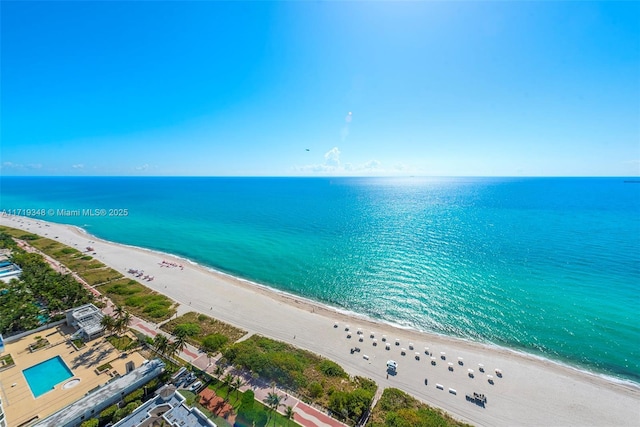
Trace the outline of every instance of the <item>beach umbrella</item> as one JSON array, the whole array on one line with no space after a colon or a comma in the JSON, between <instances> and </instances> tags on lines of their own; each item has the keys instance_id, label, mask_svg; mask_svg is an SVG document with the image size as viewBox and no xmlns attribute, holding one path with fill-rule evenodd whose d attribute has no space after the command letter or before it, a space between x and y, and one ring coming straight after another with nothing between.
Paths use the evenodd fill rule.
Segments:
<instances>
[{"instance_id":1,"label":"beach umbrella","mask_svg":"<svg viewBox=\"0 0 640 427\"><path fill-rule=\"evenodd\" d=\"M415 358L418 359L420 358L420 354L419 352L415 352Z\"/></svg>"},{"instance_id":2,"label":"beach umbrella","mask_svg":"<svg viewBox=\"0 0 640 427\"><path fill-rule=\"evenodd\" d=\"M370 338L374 338L375 335L373 331L371 331L370 334Z\"/></svg>"},{"instance_id":3,"label":"beach umbrella","mask_svg":"<svg viewBox=\"0 0 640 427\"><path fill-rule=\"evenodd\" d=\"M480 372L484 372L484 365L481 363L479 363L478 366L478 368Z\"/></svg>"},{"instance_id":4,"label":"beach umbrella","mask_svg":"<svg viewBox=\"0 0 640 427\"><path fill-rule=\"evenodd\" d=\"M385 346L388 351L390 348L390 344L388 343L387 342Z\"/></svg>"},{"instance_id":5,"label":"beach umbrella","mask_svg":"<svg viewBox=\"0 0 640 427\"><path fill-rule=\"evenodd\" d=\"M386 335L383 334L382 337L382 341L386 341Z\"/></svg>"},{"instance_id":6,"label":"beach umbrella","mask_svg":"<svg viewBox=\"0 0 640 427\"><path fill-rule=\"evenodd\" d=\"M350 327L349 325L345 325L345 331L349 331Z\"/></svg>"},{"instance_id":7,"label":"beach umbrella","mask_svg":"<svg viewBox=\"0 0 640 427\"><path fill-rule=\"evenodd\" d=\"M425 347L424 352L425 350L425 354L429 355L429 348L427 347Z\"/></svg>"},{"instance_id":8,"label":"beach umbrella","mask_svg":"<svg viewBox=\"0 0 640 427\"><path fill-rule=\"evenodd\" d=\"M407 349L403 348L401 350L401 355L405 355L406 354L406 350Z\"/></svg>"},{"instance_id":9,"label":"beach umbrella","mask_svg":"<svg viewBox=\"0 0 640 427\"><path fill-rule=\"evenodd\" d=\"M334 328L337 328L339 326L338 322L335 322L334 324Z\"/></svg>"},{"instance_id":10,"label":"beach umbrella","mask_svg":"<svg viewBox=\"0 0 640 427\"><path fill-rule=\"evenodd\" d=\"M468 372L472 374L474 373L474 370L472 369L468 369Z\"/></svg>"}]
</instances>

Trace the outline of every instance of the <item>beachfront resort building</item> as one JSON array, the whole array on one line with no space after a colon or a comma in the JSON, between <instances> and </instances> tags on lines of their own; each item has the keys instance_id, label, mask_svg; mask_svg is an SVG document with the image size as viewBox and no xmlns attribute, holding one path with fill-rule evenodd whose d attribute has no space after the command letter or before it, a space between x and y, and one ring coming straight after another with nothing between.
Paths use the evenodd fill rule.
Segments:
<instances>
[{"instance_id":1,"label":"beachfront resort building","mask_svg":"<svg viewBox=\"0 0 640 427\"><path fill-rule=\"evenodd\" d=\"M203 413L196 408L190 408L185 405L185 398L176 391L176 387L171 385L165 385L156 392L156 397L146 402L135 410L132 414L118 422L112 427L152 427L164 425L164 426L179 427L185 426L194 427L217 427L215 423L207 418Z\"/></svg>"},{"instance_id":2,"label":"beachfront resort building","mask_svg":"<svg viewBox=\"0 0 640 427\"><path fill-rule=\"evenodd\" d=\"M66 320L68 325L77 329L77 331L73 334L72 339L82 338L85 341L89 341L102 335L104 330L104 329L101 323L103 316L102 311L92 304L87 304L82 306L68 310L66 313Z\"/></svg>"},{"instance_id":3,"label":"beachfront resort building","mask_svg":"<svg viewBox=\"0 0 640 427\"><path fill-rule=\"evenodd\" d=\"M104 385L73 403L65 407L39 422L33 427L77 427L84 421L98 416L99 413L106 408L118 402L126 395L142 387L161 374L164 370L164 363L158 359L154 359L133 370L125 375L118 377L112 381Z\"/></svg>"}]
</instances>

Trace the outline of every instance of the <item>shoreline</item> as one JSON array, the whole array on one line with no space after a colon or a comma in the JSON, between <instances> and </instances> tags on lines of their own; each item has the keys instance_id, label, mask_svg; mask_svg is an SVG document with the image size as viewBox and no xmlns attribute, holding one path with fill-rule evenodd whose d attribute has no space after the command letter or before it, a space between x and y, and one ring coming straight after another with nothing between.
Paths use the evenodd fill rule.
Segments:
<instances>
[{"instance_id":1,"label":"shoreline","mask_svg":"<svg viewBox=\"0 0 640 427\"><path fill-rule=\"evenodd\" d=\"M633 381L581 369L555 360L490 343L483 343L405 327L301 297L219 271L182 257L155 250L106 241L77 226L55 223L24 217L1 217L0 224L25 230L71 246L85 247L87 239L97 242L95 258L131 278L126 269L132 267L159 271L154 282L140 282L154 291L167 295L179 304L178 315L191 311L198 311L246 330L290 343L338 362L351 374L367 376L375 380L382 387L397 387L434 406L439 407L468 422L483 425L543 424L552 425L579 424L583 425L624 424L636 425L640 423L638 412L633 410L640 400L640 386ZM438 358L438 367L429 367L423 352L421 362L413 361L412 353L423 348L427 342L434 355L445 349L448 359L455 362L458 355L464 355L464 369L455 364L456 375L444 371L443 362ZM500 367L505 373L505 378L495 378L495 387L477 379L469 380L464 374L471 365L466 360L485 360L489 372ZM361 343L354 343L372 356L368 363L359 356L348 355L348 349L358 338L345 339L344 324L352 324L352 331L361 326L367 338ZM384 368L371 368L372 362L383 365L387 357L402 360L400 369L409 371L410 377L384 379ZM491 399L487 409L479 409L464 400L464 393L471 391L470 387L480 390L487 389ZM458 391L457 399L422 383L427 374L432 381L447 382ZM375 331L377 336L385 332L393 348L386 352L382 343L376 347L370 347L369 331ZM158 263L163 257L184 263L184 271L159 268ZM397 336L405 347L408 340L418 344L406 356L400 356L393 342ZM588 400L597 391L598 401L585 406L581 399L566 395L566 388ZM543 398L540 394L548 393L552 384L555 393L563 394ZM195 292L185 293L182 285L189 285ZM201 299L191 306L194 293ZM512 393L521 395L515 404ZM534 375L519 375L521 369ZM545 404L535 403L533 399L542 399ZM339 328L332 327L334 322L339 322ZM43 226L53 233L44 233ZM256 312L258 320L250 318Z\"/></svg>"},{"instance_id":2,"label":"shoreline","mask_svg":"<svg viewBox=\"0 0 640 427\"><path fill-rule=\"evenodd\" d=\"M477 341L467 338L447 335L432 331L421 330L408 325L404 325L383 319L377 319L365 314L360 313L344 308L336 307L324 302L318 301L282 290L248 279L234 275L200 263L181 255L177 255L159 250L106 240L90 233L80 226L37 220L49 224L56 224L73 228L79 233L90 238L132 249L143 251L163 257L180 260L204 271L215 275L219 275L234 281L239 285L263 292L268 296L275 297L280 297L292 304L300 304L320 310L326 310L329 314L333 313L351 318L356 318L371 324L380 324L396 329L418 334L439 337L445 340L453 340L465 344L482 346L488 350L503 351L523 357L527 357L545 363L552 363L564 368L574 370L579 373L592 376L640 390L640 383L627 378L616 376L608 373L591 370L587 366L572 365L571 363L553 359L541 354L532 353L524 350L509 347L487 341Z\"/></svg>"}]
</instances>

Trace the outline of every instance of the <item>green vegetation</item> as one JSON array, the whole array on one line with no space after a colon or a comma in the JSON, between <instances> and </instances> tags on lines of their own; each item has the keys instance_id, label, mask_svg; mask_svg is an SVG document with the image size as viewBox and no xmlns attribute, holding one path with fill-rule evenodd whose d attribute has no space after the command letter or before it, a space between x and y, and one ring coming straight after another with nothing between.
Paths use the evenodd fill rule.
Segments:
<instances>
[{"instance_id":1,"label":"green vegetation","mask_svg":"<svg viewBox=\"0 0 640 427\"><path fill-rule=\"evenodd\" d=\"M174 328L173 333L174 335L179 336L192 337L196 336L200 334L200 328L197 324L191 323L182 323L184 324L179 324Z\"/></svg>"},{"instance_id":2,"label":"green vegetation","mask_svg":"<svg viewBox=\"0 0 640 427\"><path fill-rule=\"evenodd\" d=\"M237 387L232 386L233 383L231 375L226 381L220 381L213 378L208 388L214 391L217 396L233 407L233 411L236 415L235 425L241 427L260 426L294 427L299 425L276 412L271 409L266 405L255 400L255 396L253 391L240 392ZM196 407L220 426L229 424L226 421L216 416L200 403L197 395L181 389L180 393L185 396L187 405ZM280 396L279 407L282 407L282 396Z\"/></svg>"},{"instance_id":3,"label":"green vegetation","mask_svg":"<svg viewBox=\"0 0 640 427\"><path fill-rule=\"evenodd\" d=\"M373 411L367 427L470 427L469 425L458 421L454 419L443 411L429 406L418 401L402 391L394 388L386 388Z\"/></svg>"},{"instance_id":4,"label":"green vegetation","mask_svg":"<svg viewBox=\"0 0 640 427\"><path fill-rule=\"evenodd\" d=\"M340 366L309 352L281 342L258 336L253 336L246 340L235 344L223 350L224 357L235 366L250 370L261 377L293 390L305 398L328 408L340 416L356 421L368 407L377 388L374 381L359 377L350 379Z\"/></svg>"},{"instance_id":5,"label":"green vegetation","mask_svg":"<svg viewBox=\"0 0 640 427\"><path fill-rule=\"evenodd\" d=\"M97 371L100 372L110 369L112 369L112 365L110 363L106 363L102 365L101 365L96 368Z\"/></svg>"},{"instance_id":6,"label":"green vegetation","mask_svg":"<svg viewBox=\"0 0 640 427\"><path fill-rule=\"evenodd\" d=\"M219 352L227 342L235 342L247 333L240 329L202 314L198 314L194 312L189 312L184 315L170 321L162 326L163 330L175 336L181 336L189 343L211 353Z\"/></svg>"},{"instance_id":7,"label":"green vegetation","mask_svg":"<svg viewBox=\"0 0 640 427\"><path fill-rule=\"evenodd\" d=\"M329 377L342 377L346 378L348 376L341 366L331 360L325 359L318 365L318 369L325 375Z\"/></svg>"},{"instance_id":8,"label":"green vegetation","mask_svg":"<svg viewBox=\"0 0 640 427\"><path fill-rule=\"evenodd\" d=\"M90 285L94 286L105 282L118 279L124 277L120 273L95 260L89 255L78 250L67 246L57 241L31 234L25 234L24 231L7 227L1 227L0 231L22 240L27 240L30 245L48 255L64 265L69 269L75 272L81 277Z\"/></svg>"},{"instance_id":9,"label":"green vegetation","mask_svg":"<svg viewBox=\"0 0 640 427\"><path fill-rule=\"evenodd\" d=\"M73 343L76 348L79 349L85 346L85 342L80 338L78 338L73 340Z\"/></svg>"},{"instance_id":10,"label":"green vegetation","mask_svg":"<svg viewBox=\"0 0 640 427\"><path fill-rule=\"evenodd\" d=\"M8 355L1 356L0 359L0 370L7 368L14 365L15 363L11 355L7 354Z\"/></svg>"},{"instance_id":11,"label":"green vegetation","mask_svg":"<svg viewBox=\"0 0 640 427\"><path fill-rule=\"evenodd\" d=\"M144 394L144 390L142 388L132 392L123 399L124 403L127 404L133 402L137 400L141 400L143 398Z\"/></svg>"},{"instance_id":12,"label":"green vegetation","mask_svg":"<svg viewBox=\"0 0 640 427\"><path fill-rule=\"evenodd\" d=\"M40 336L36 336L38 337L35 337L36 342L30 345L29 346L29 350L32 352L38 350L47 346L51 343L45 338L41 338Z\"/></svg>"},{"instance_id":13,"label":"green vegetation","mask_svg":"<svg viewBox=\"0 0 640 427\"><path fill-rule=\"evenodd\" d=\"M216 353L221 350L228 341L228 339L226 336L219 334L212 334L208 335L202 339L202 347L204 351L211 353Z\"/></svg>"},{"instance_id":14,"label":"green vegetation","mask_svg":"<svg viewBox=\"0 0 640 427\"><path fill-rule=\"evenodd\" d=\"M87 420L82 423L81 423L80 427L98 427L99 425L99 420L96 418L92 418L88 420Z\"/></svg>"},{"instance_id":15,"label":"green vegetation","mask_svg":"<svg viewBox=\"0 0 640 427\"><path fill-rule=\"evenodd\" d=\"M55 272L39 254L25 252L17 249L7 233L0 231L0 245L13 249L12 260L23 269L20 279L15 279L4 286L5 292L0 293L0 333L7 335L35 328L41 324L43 318L54 318L65 310L74 307L93 301L91 293L69 275L65 275Z\"/></svg>"},{"instance_id":16,"label":"green vegetation","mask_svg":"<svg viewBox=\"0 0 640 427\"><path fill-rule=\"evenodd\" d=\"M156 292L151 290L134 280L122 279L100 286L99 289L111 299L115 304L128 308L126 309L136 316L154 322L165 320L169 318L175 313L174 304L169 298Z\"/></svg>"},{"instance_id":17,"label":"green vegetation","mask_svg":"<svg viewBox=\"0 0 640 427\"><path fill-rule=\"evenodd\" d=\"M116 336L110 336L105 339L110 343L117 349L121 351L125 351L137 347L137 342L129 337L125 335L120 337Z\"/></svg>"},{"instance_id":18,"label":"green vegetation","mask_svg":"<svg viewBox=\"0 0 640 427\"><path fill-rule=\"evenodd\" d=\"M118 410L118 406L115 404L108 407L101 412L100 411L99 417L100 425L104 425L112 421L113 416L116 412Z\"/></svg>"}]
</instances>

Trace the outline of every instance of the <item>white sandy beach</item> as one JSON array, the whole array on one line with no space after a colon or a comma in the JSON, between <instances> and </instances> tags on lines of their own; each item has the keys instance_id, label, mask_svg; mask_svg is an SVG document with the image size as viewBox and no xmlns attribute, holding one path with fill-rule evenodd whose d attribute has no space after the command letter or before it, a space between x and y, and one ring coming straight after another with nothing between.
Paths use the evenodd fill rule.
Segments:
<instances>
[{"instance_id":1,"label":"white sandy beach","mask_svg":"<svg viewBox=\"0 0 640 427\"><path fill-rule=\"evenodd\" d=\"M397 387L434 406L442 408L461 420L477 425L492 426L604 426L621 425L640 426L640 388L504 349L429 334L406 330L344 314L318 304L277 292L155 252L108 242L86 234L74 227L19 217L0 217L0 225L24 229L82 250L89 246L94 248L96 258L129 277L128 268L138 269L156 277L152 282L142 281L145 285L174 299L180 304L179 312L199 311L249 331L287 342L334 360L351 374L373 378L381 387ZM465 393L482 392L489 398L485 409L465 400ZM398 361L398 375L386 378L386 362L389 358ZM163 260L183 265L184 269L160 267ZM431 365L425 347L437 358L435 367ZM383 333L391 344L391 350L384 350ZM363 342L358 342L357 328L363 328ZM351 327L352 337L347 340L346 324ZM373 331L378 345L374 346L369 334ZM352 354L349 350L357 345L361 352ZM479 372L478 363L484 364L486 373ZM501 379L495 374L496 367L504 373ZM488 383L487 374L493 375L494 385ZM474 369L475 378L468 377L468 369ZM400 348L406 348L407 356L400 356ZM453 363L453 373L447 369L449 361ZM446 361L440 359L441 352L446 352ZM458 364L458 357L463 357L463 367ZM393 345L396 338L400 339L400 346ZM415 352L420 352L420 361L415 359ZM449 393L449 388L457 390L457 395ZM435 384L441 384L445 390L438 390ZM415 350L409 350L409 343L413 343Z\"/></svg>"}]
</instances>

